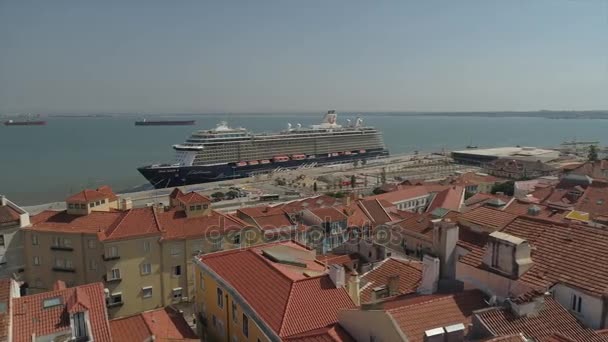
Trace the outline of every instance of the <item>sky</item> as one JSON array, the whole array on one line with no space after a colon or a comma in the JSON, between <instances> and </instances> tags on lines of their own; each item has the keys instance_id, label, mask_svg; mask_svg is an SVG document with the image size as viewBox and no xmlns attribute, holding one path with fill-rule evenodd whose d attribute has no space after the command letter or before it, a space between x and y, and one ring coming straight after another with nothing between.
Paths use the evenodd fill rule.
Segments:
<instances>
[{"instance_id":1,"label":"sky","mask_svg":"<svg viewBox=\"0 0 608 342\"><path fill-rule=\"evenodd\" d=\"M22 113L165 113L272 112L320 112L329 109L344 111L430 111L577 110L608 109L608 0L397 0L393 1L319 0L168 1L164 0L51 0L0 0L0 114Z\"/></svg>"}]
</instances>

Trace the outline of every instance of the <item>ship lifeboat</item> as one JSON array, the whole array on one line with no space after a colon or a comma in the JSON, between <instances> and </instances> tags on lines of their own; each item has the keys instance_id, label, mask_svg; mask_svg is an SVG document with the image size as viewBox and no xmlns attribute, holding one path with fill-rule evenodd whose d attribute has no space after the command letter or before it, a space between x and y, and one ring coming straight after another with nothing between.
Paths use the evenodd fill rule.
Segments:
<instances>
[{"instance_id":1,"label":"ship lifeboat","mask_svg":"<svg viewBox=\"0 0 608 342\"><path fill-rule=\"evenodd\" d=\"M261 159L260 164L269 164L270 162L270 160L262 160Z\"/></svg>"},{"instance_id":2,"label":"ship lifeboat","mask_svg":"<svg viewBox=\"0 0 608 342\"><path fill-rule=\"evenodd\" d=\"M273 159L274 162L285 162L289 160L289 157L285 156L275 156Z\"/></svg>"},{"instance_id":3,"label":"ship lifeboat","mask_svg":"<svg viewBox=\"0 0 608 342\"><path fill-rule=\"evenodd\" d=\"M317 157L314 155L310 155L306 158L309 159L314 159Z\"/></svg>"},{"instance_id":4,"label":"ship lifeboat","mask_svg":"<svg viewBox=\"0 0 608 342\"><path fill-rule=\"evenodd\" d=\"M346 151L345 150L344 155L350 155L353 154L349 151Z\"/></svg>"},{"instance_id":5,"label":"ship lifeboat","mask_svg":"<svg viewBox=\"0 0 608 342\"><path fill-rule=\"evenodd\" d=\"M359 153L366 153L366 150L365 149L361 149L360 151L359 149Z\"/></svg>"},{"instance_id":6,"label":"ship lifeboat","mask_svg":"<svg viewBox=\"0 0 608 342\"><path fill-rule=\"evenodd\" d=\"M292 160L302 160L306 158L307 157L303 154L295 154L293 155L292 156Z\"/></svg>"},{"instance_id":7,"label":"ship lifeboat","mask_svg":"<svg viewBox=\"0 0 608 342\"><path fill-rule=\"evenodd\" d=\"M332 153L331 156L334 157L339 156L339 153Z\"/></svg>"},{"instance_id":8,"label":"ship lifeboat","mask_svg":"<svg viewBox=\"0 0 608 342\"><path fill-rule=\"evenodd\" d=\"M240 167L248 165L247 164L247 162L243 161L239 162L235 165L239 167Z\"/></svg>"},{"instance_id":9,"label":"ship lifeboat","mask_svg":"<svg viewBox=\"0 0 608 342\"><path fill-rule=\"evenodd\" d=\"M250 161L249 160L248 165L257 165L260 163L256 160L252 160L254 161Z\"/></svg>"}]
</instances>

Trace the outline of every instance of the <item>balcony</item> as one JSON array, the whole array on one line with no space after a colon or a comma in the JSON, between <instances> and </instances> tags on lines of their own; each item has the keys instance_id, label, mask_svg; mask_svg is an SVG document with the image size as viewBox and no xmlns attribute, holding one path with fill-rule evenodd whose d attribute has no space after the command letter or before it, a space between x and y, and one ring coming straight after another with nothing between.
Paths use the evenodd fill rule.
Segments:
<instances>
[{"instance_id":1,"label":"balcony","mask_svg":"<svg viewBox=\"0 0 608 342\"><path fill-rule=\"evenodd\" d=\"M62 251L73 251L74 249L73 247L61 246L51 246L50 248L51 250Z\"/></svg>"},{"instance_id":2,"label":"balcony","mask_svg":"<svg viewBox=\"0 0 608 342\"><path fill-rule=\"evenodd\" d=\"M120 306L124 305L124 302L122 301L119 302L107 303L107 307L109 308L120 307Z\"/></svg>"},{"instance_id":3,"label":"balcony","mask_svg":"<svg viewBox=\"0 0 608 342\"><path fill-rule=\"evenodd\" d=\"M122 281L122 278L108 278L107 275L104 275L103 278L106 283L117 283Z\"/></svg>"},{"instance_id":4,"label":"balcony","mask_svg":"<svg viewBox=\"0 0 608 342\"><path fill-rule=\"evenodd\" d=\"M77 271L72 267L62 267L56 266L52 268L53 271L58 272L70 273L74 273Z\"/></svg>"},{"instance_id":5,"label":"balcony","mask_svg":"<svg viewBox=\"0 0 608 342\"><path fill-rule=\"evenodd\" d=\"M120 256L106 256L105 253L102 257L104 261L108 261L121 259L120 258Z\"/></svg>"}]
</instances>

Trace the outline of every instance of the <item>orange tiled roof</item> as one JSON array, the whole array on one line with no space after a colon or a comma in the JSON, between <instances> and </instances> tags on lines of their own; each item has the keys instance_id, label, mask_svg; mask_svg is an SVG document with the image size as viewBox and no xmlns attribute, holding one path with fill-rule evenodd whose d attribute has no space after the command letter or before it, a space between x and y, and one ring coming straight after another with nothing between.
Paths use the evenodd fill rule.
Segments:
<instances>
[{"instance_id":1,"label":"orange tiled roof","mask_svg":"<svg viewBox=\"0 0 608 342\"><path fill-rule=\"evenodd\" d=\"M458 218L458 223L465 226L473 225L481 227L489 232L492 232L501 228L508 224L518 217L517 215L507 212L486 207L479 207L461 214Z\"/></svg>"},{"instance_id":2,"label":"orange tiled roof","mask_svg":"<svg viewBox=\"0 0 608 342\"><path fill-rule=\"evenodd\" d=\"M270 208L274 209L274 210L278 209L282 210L287 213L292 213L301 211L305 209L310 209L331 207L341 203L338 199L330 196L324 195L312 197L296 200L285 203L278 204Z\"/></svg>"},{"instance_id":3,"label":"orange tiled roof","mask_svg":"<svg viewBox=\"0 0 608 342\"><path fill-rule=\"evenodd\" d=\"M309 277L303 273L309 270L318 273L324 272L325 267L314 260L314 254L306 248L291 242L283 242L242 249L208 254L200 257L200 261L215 272L223 281L236 290L239 294L269 327L278 335L283 338L322 328L337 323L337 314L340 309L356 307L344 288L335 288L327 274ZM301 267L276 263L262 255L263 250L275 247L279 246L280 253L290 255L307 266Z\"/></svg>"},{"instance_id":4,"label":"orange tiled roof","mask_svg":"<svg viewBox=\"0 0 608 342\"><path fill-rule=\"evenodd\" d=\"M12 222L19 221L20 219L20 213L16 211L16 210L9 206L0 206L0 224L10 223Z\"/></svg>"},{"instance_id":5,"label":"orange tiled roof","mask_svg":"<svg viewBox=\"0 0 608 342\"><path fill-rule=\"evenodd\" d=\"M484 339L482 342L525 342L529 341L521 334L519 333L517 334L516 334L500 336L488 339Z\"/></svg>"},{"instance_id":6,"label":"orange tiled roof","mask_svg":"<svg viewBox=\"0 0 608 342\"><path fill-rule=\"evenodd\" d=\"M122 216L109 227L101 233L99 235L100 240L109 240L126 239L136 237L141 237L155 235L160 235L161 231L156 216L154 207L146 207L144 208L137 208L122 212Z\"/></svg>"},{"instance_id":7,"label":"orange tiled roof","mask_svg":"<svg viewBox=\"0 0 608 342\"><path fill-rule=\"evenodd\" d=\"M333 324L335 325L314 330L293 336L286 339L284 341L293 342L356 342L339 324Z\"/></svg>"},{"instance_id":8,"label":"orange tiled roof","mask_svg":"<svg viewBox=\"0 0 608 342\"><path fill-rule=\"evenodd\" d=\"M583 194L574 207L576 210L585 212L589 213L593 215L608 215L608 182L594 180L590 186L585 190Z\"/></svg>"},{"instance_id":9,"label":"orange tiled roof","mask_svg":"<svg viewBox=\"0 0 608 342\"><path fill-rule=\"evenodd\" d=\"M347 216L339 210L333 207L328 207L330 208L318 208L311 210L312 213L321 219L325 222L333 222L338 221L347 220Z\"/></svg>"},{"instance_id":10,"label":"orange tiled roof","mask_svg":"<svg viewBox=\"0 0 608 342\"><path fill-rule=\"evenodd\" d=\"M487 306L484 300L483 293L477 290L472 290L455 294L447 295L440 295L418 296L403 300L397 300L398 306L387 310L387 312L411 342L422 342L425 331L431 329L455 324L462 323L466 326L470 323L473 312Z\"/></svg>"},{"instance_id":11,"label":"orange tiled roof","mask_svg":"<svg viewBox=\"0 0 608 342\"><path fill-rule=\"evenodd\" d=\"M563 221L565 217L568 212L566 211L555 209L542 204L534 203L516 199L503 209L506 212L521 216L526 216L526 215L553 221L559 222ZM529 211L532 206L538 207L538 213L534 215L530 215Z\"/></svg>"},{"instance_id":12,"label":"orange tiled roof","mask_svg":"<svg viewBox=\"0 0 608 342\"><path fill-rule=\"evenodd\" d=\"M497 336L521 333L528 338L537 341L545 341L557 332L573 341L589 342L602 341L608 341L608 339L585 327L579 321L554 299L550 297L546 297L542 308L537 315L529 317L517 317L510 310L503 308L492 308L480 311L475 314L484 326L491 333Z\"/></svg>"},{"instance_id":13,"label":"orange tiled roof","mask_svg":"<svg viewBox=\"0 0 608 342\"><path fill-rule=\"evenodd\" d=\"M452 186L448 188L437 193L432 200L427 209L428 212L430 212L437 208L443 208L458 211L460 210L464 197L465 189L461 186Z\"/></svg>"},{"instance_id":14,"label":"orange tiled roof","mask_svg":"<svg viewBox=\"0 0 608 342\"><path fill-rule=\"evenodd\" d=\"M139 314L127 317L110 320L113 342L121 342L144 341L154 335L155 341L199 341L199 339L189 326L182 315L169 307L143 312Z\"/></svg>"},{"instance_id":15,"label":"orange tiled roof","mask_svg":"<svg viewBox=\"0 0 608 342\"><path fill-rule=\"evenodd\" d=\"M405 219L391 223L390 225L391 229L401 231L405 233L412 233L418 235L422 238L432 242L433 230L433 216L429 213L412 213L414 214Z\"/></svg>"},{"instance_id":16,"label":"orange tiled roof","mask_svg":"<svg viewBox=\"0 0 608 342\"><path fill-rule=\"evenodd\" d=\"M425 196L433 192L439 192L449 188L449 186L439 185L435 185L427 184L425 185L403 186L401 189L394 191L368 197L366 199L372 199L385 200L391 203L395 203L403 201L414 198Z\"/></svg>"},{"instance_id":17,"label":"orange tiled roof","mask_svg":"<svg viewBox=\"0 0 608 342\"><path fill-rule=\"evenodd\" d=\"M0 312L0 340L4 341L8 341L10 325L11 300L11 279L0 279L0 302L7 304L4 312Z\"/></svg>"},{"instance_id":18,"label":"orange tiled roof","mask_svg":"<svg viewBox=\"0 0 608 342\"><path fill-rule=\"evenodd\" d=\"M107 316L103 283L94 283L76 287L46 292L13 299L13 341L20 342L30 342L33 335L42 336L53 334L70 333L70 318L66 311L67 303L71 302L71 297L76 296L76 291L82 291L80 297L86 295L88 299L88 310L93 338L97 341L111 341L110 329ZM47 308L43 307L43 300L60 297L63 304Z\"/></svg>"},{"instance_id":19,"label":"orange tiled roof","mask_svg":"<svg viewBox=\"0 0 608 342\"><path fill-rule=\"evenodd\" d=\"M371 301L373 288L384 285L388 285L389 276L399 276L399 283L398 292L394 295L401 295L415 293L419 286L422 279L422 263L420 262L392 258L388 258L379 266L361 276L361 291L360 298L362 303L366 303Z\"/></svg>"},{"instance_id":20,"label":"orange tiled roof","mask_svg":"<svg viewBox=\"0 0 608 342\"><path fill-rule=\"evenodd\" d=\"M608 160L601 160L593 162L589 162L582 164L570 171L573 174L586 175L595 179L604 179L608 178Z\"/></svg>"},{"instance_id":21,"label":"orange tiled roof","mask_svg":"<svg viewBox=\"0 0 608 342\"><path fill-rule=\"evenodd\" d=\"M240 230L246 227L245 223L233 216L224 214L211 210L209 215L193 217L188 217L184 211L178 210L170 210L163 212L157 213L157 220L163 232L163 239L181 239L193 237L202 237L207 236L213 231L224 233L231 231Z\"/></svg>"},{"instance_id":22,"label":"orange tiled roof","mask_svg":"<svg viewBox=\"0 0 608 342\"><path fill-rule=\"evenodd\" d=\"M575 286L588 293L595 295L606 295L608 291L608 255L605 251L605 247L608 243L608 231L583 225L573 224L569 225L528 217L519 217L499 231L527 240L532 245L532 254L533 266L518 279L535 288L548 288L554 284L559 282ZM486 247L482 248L471 246L471 252L460 258L460 262L476 267L483 268L482 260Z\"/></svg>"},{"instance_id":23,"label":"orange tiled roof","mask_svg":"<svg viewBox=\"0 0 608 342\"><path fill-rule=\"evenodd\" d=\"M473 209L478 207L483 206L489 201L496 199L500 200L507 204L513 199L513 197L505 195L492 194L482 193L476 193L464 202L467 210Z\"/></svg>"},{"instance_id":24,"label":"orange tiled roof","mask_svg":"<svg viewBox=\"0 0 608 342\"><path fill-rule=\"evenodd\" d=\"M185 205L197 203L209 203L212 201L207 197L202 195L196 192L193 191L186 194L183 194L178 197L178 200Z\"/></svg>"},{"instance_id":25,"label":"orange tiled roof","mask_svg":"<svg viewBox=\"0 0 608 342\"><path fill-rule=\"evenodd\" d=\"M31 227L23 228L38 231L60 232L69 233L77 233L96 234L107 229L113 225L116 221L124 216L124 212L113 211L111 212L98 212L94 211L87 215L73 215L69 214L65 211L55 211L47 210L31 217Z\"/></svg>"},{"instance_id":26,"label":"orange tiled roof","mask_svg":"<svg viewBox=\"0 0 608 342\"><path fill-rule=\"evenodd\" d=\"M358 261L360 256L356 253L344 254L339 254L327 253L325 254L321 254L316 256L316 260L322 263L329 265L335 264L342 265L349 264L354 261Z\"/></svg>"},{"instance_id":27,"label":"orange tiled roof","mask_svg":"<svg viewBox=\"0 0 608 342\"><path fill-rule=\"evenodd\" d=\"M393 220L394 219L385 208L395 207L389 202L384 200L373 199L371 200L361 200L357 201L358 206L359 206L370 220L375 224L382 224Z\"/></svg>"},{"instance_id":28,"label":"orange tiled roof","mask_svg":"<svg viewBox=\"0 0 608 342\"><path fill-rule=\"evenodd\" d=\"M105 199L112 201L117 199L117 196L113 192L110 187L106 186L102 186L95 190L90 189L86 189L67 198L65 202L83 202L85 203L98 200Z\"/></svg>"}]
</instances>

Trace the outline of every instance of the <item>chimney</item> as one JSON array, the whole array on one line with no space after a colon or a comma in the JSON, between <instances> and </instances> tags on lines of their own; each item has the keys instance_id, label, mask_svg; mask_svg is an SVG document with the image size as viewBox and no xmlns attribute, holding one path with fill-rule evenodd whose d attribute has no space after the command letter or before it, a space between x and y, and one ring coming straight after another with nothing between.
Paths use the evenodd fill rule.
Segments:
<instances>
[{"instance_id":1,"label":"chimney","mask_svg":"<svg viewBox=\"0 0 608 342\"><path fill-rule=\"evenodd\" d=\"M358 273L354 270L349 273L348 287L348 291L351 298L355 304L355 305L359 306L360 304L360 278Z\"/></svg>"},{"instance_id":2,"label":"chimney","mask_svg":"<svg viewBox=\"0 0 608 342\"><path fill-rule=\"evenodd\" d=\"M123 210L129 210L133 208L133 204L131 198L122 198L120 201L120 209Z\"/></svg>"},{"instance_id":3,"label":"chimney","mask_svg":"<svg viewBox=\"0 0 608 342\"><path fill-rule=\"evenodd\" d=\"M392 275L388 277L388 282L387 286L388 290L388 296L394 296L398 294L399 292L399 283L400 277L397 273L397 275Z\"/></svg>"},{"instance_id":4,"label":"chimney","mask_svg":"<svg viewBox=\"0 0 608 342\"><path fill-rule=\"evenodd\" d=\"M457 323L459 324L455 324L448 326L444 327L445 333L445 342L459 342L464 341L464 337L465 327L463 323Z\"/></svg>"},{"instance_id":5,"label":"chimney","mask_svg":"<svg viewBox=\"0 0 608 342\"><path fill-rule=\"evenodd\" d=\"M419 287L417 291L420 294L432 294L437 291L440 273L440 260L436 258L429 255L424 255L423 260L423 264L422 279Z\"/></svg>"},{"instance_id":6,"label":"chimney","mask_svg":"<svg viewBox=\"0 0 608 342\"><path fill-rule=\"evenodd\" d=\"M533 266L533 262L531 255L531 246L527 241L518 237L498 231L490 234L486 244L487 248L482 260L483 264L508 276L517 279Z\"/></svg>"},{"instance_id":7,"label":"chimney","mask_svg":"<svg viewBox=\"0 0 608 342\"><path fill-rule=\"evenodd\" d=\"M7 199L4 195L0 195L0 198L1 206L7 206Z\"/></svg>"},{"instance_id":8,"label":"chimney","mask_svg":"<svg viewBox=\"0 0 608 342\"><path fill-rule=\"evenodd\" d=\"M426 342L444 342L445 334L443 327L438 327L440 328L429 329L431 330L426 330L424 333L424 337L423 341Z\"/></svg>"},{"instance_id":9,"label":"chimney","mask_svg":"<svg viewBox=\"0 0 608 342\"><path fill-rule=\"evenodd\" d=\"M53 290L63 290L67 288L66 284L65 282L61 280L57 280L53 285Z\"/></svg>"},{"instance_id":10,"label":"chimney","mask_svg":"<svg viewBox=\"0 0 608 342\"><path fill-rule=\"evenodd\" d=\"M329 266L329 275L336 288L341 288L345 286L345 271L343 265L333 264Z\"/></svg>"},{"instance_id":11,"label":"chimney","mask_svg":"<svg viewBox=\"0 0 608 342\"><path fill-rule=\"evenodd\" d=\"M441 279L455 279L456 245L458 240L459 230L458 226L447 218L446 220L434 223L434 236L433 247L441 262Z\"/></svg>"},{"instance_id":12,"label":"chimney","mask_svg":"<svg viewBox=\"0 0 608 342\"><path fill-rule=\"evenodd\" d=\"M532 205L528 208L527 213L530 216L535 216L539 215L540 211L540 209L539 207L535 205Z\"/></svg>"},{"instance_id":13,"label":"chimney","mask_svg":"<svg viewBox=\"0 0 608 342\"><path fill-rule=\"evenodd\" d=\"M540 295L529 301L521 303L516 303L510 299L507 299L508 306L512 313L517 317L536 317L539 313L542 308L543 308L545 301L544 295Z\"/></svg>"}]
</instances>

